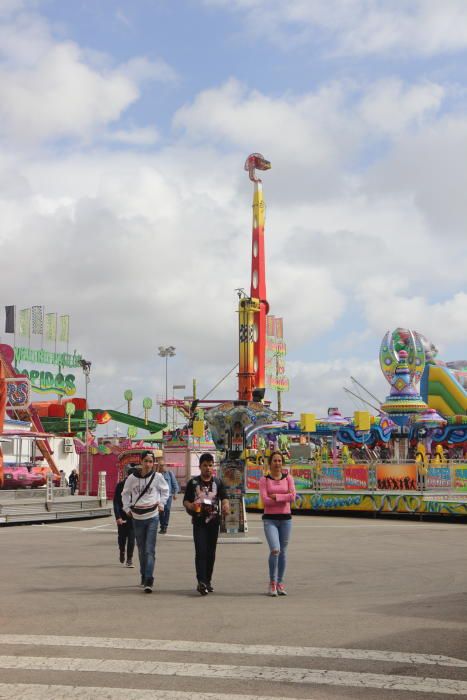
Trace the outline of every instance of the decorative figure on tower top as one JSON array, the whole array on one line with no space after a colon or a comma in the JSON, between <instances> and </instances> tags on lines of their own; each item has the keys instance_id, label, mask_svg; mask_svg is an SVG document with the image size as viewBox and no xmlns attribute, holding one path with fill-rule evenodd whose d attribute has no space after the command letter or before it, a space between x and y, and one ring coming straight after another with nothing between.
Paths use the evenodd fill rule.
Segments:
<instances>
[{"instance_id":1,"label":"decorative figure on tower top","mask_svg":"<svg viewBox=\"0 0 467 700\"><path fill-rule=\"evenodd\" d=\"M249 174L250 181L261 184L262 180L256 176L255 169L264 171L271 168L271 163L265 159L263 155L259 153L253 153L247 157L244 168Z\"/></svg>"}]
</instances>

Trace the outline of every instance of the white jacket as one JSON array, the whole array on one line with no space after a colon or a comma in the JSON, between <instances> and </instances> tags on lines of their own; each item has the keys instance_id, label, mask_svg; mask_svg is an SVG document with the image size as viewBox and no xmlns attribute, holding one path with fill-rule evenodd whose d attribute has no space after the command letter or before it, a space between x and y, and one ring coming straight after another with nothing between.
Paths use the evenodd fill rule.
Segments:
<instances>
[{"instance_id":1,"label":"white jacket","mask_svg":"<svg viewBox=\"0 0 467 700\"><path fill-rule=\"evenodd\" d=\"M150 471L145 477L140 473L132 474L127 477L122 493L123 511L130 512L131 506L136 504L136 508L149 508L149 513L139 514L132 512L132 515L135 520L142 520L151 518L158 514L158 509L151 509L151 506L165 506L169 496L169 488L163 476L157 472ZM136 501L151 479L154 473L154 478L151 484L143 496Z\"/></svg>"}]
</instances>

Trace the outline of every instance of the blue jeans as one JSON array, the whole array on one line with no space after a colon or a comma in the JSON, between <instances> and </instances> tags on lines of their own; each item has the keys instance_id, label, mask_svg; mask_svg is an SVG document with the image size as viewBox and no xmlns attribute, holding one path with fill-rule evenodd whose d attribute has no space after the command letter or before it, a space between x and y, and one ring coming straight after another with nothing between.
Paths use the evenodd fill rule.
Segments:
<instances>
[{"instance_id":1,"label":"blue jeans","mask_svg":"<svg viewBox=\"0 0 467 700\"><path fill-rule=\"evenodd\" d=\"M282 583L285 574L287 549L292 526L292 520L272 519L263 519L264 532L269 546L270 552L268 563L269 563L269 573L271 582Z\"/></svg>"},{"instance_id":2,"label":"blue jeans","mask_svg":"<svg viewBox=\"0 0 467 700\"><path fill-rule=\"evenodd\" d=\"M158 523L159 519L157 514L153 517L145 520L139 520L133 519L133 525L138 549L141 577L144 583L148 583L152 585L154 580L154 575L156 542Z\"/></svg>"},{"instance_id":3,"label":"blue jeans","mask_svg":"<svg viewBox=\"0 0 467 700\"><path fill-rule=\"evenodd\" d=\"M159 514L160 522L160 528L163 529L167 529L168 527L170 515L171 506L172 502L172 496L170 496L164 508L164 511Z\"/></svg>"}]
</instances>

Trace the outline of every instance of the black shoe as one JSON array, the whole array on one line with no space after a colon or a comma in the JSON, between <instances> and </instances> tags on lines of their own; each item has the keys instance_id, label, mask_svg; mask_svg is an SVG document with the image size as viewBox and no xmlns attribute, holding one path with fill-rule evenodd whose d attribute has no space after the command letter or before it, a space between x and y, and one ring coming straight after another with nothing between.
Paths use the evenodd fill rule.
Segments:
<instances>
[{"instance_id":1,"label":"black shoe","mask_svg":"<svg viewBox=\"0 0 467 700\"><path fill-rule=\"evenodd\" d=\"M152 584L146 583L144 586L143 591L148 594L149 594L153 592L153 588Z\"/></svg>"},{"instance_id":2,"label":"black shoe","mask_svg":"<svg viewBox=\"0 0 467 700\"><path fill-rule=\"evenodd\" d=\"M125 553L124 551L120 551L119 560L121 564L124 564L125 562Z\"/></svg>"},{"instance_id":3,"label":"black shoe","mask_svg":"<svg viewBox=\"0 0 467 700\"><path fill-rule=\"evenodd\" d=\"M206 588L208 592L209 593L215 592L214 591L214 589L210 581L206 584Z\"/></svg>"},{"instance_id":4,"label":"black shoe","mask_svg":"<svg viewBox=\"0 0 467 700\"><path fill-rule=\"evenodd\" d=\"M201 582L199 582L197 587L197 591L198 591L200 595L204 596L208 594L208 589L205 583Z\"/></svg>"},{"instance_id":5,"label":"black shoe","mask_svg":"<svg viewBox=\"0 0 467 700\"><path fill-rule=\"evenodd\" d=\"M159 534L166 534L167 532L167 528L162 528L159 530Z\"/></svg>"}]
</instances>

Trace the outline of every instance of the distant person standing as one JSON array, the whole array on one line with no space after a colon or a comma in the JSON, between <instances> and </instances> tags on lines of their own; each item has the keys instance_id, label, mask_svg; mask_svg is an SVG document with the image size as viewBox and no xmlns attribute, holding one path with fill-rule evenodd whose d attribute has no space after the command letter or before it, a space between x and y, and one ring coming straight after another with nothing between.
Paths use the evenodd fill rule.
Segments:
<instances>
[{"instance_id":1,"label":"distant person standing","mask_svg":"<svg viewBox=\"0 0 467 700\"><path fill-rule=\"evenodd\" d=\"M292 526L291 503L296 499L295 485L292 476L284 470L283 455L277 451L269 455L269 475L261 477L259 484L260 495L264 506L263 525L270 552L268 561L269 567L269 582L268 595L275 597L279 595L287 595L284 583L284 578L286 566L286 555Z\"/></svg>"},{"instance_id":2,"label":"distant person standing","mask_svg":"<svg viewBox=\"0 0 467 700\"><path fill-rule=\"evenodd\" d=\"M175 476L172 471L167 469L163 461L158 464L158 471L163 476L167 483L169 490L169 497L164 507L164 511L160 513L159 519L160 527L159 534L166 534L167 532L170 516L170 512L172 503L172 499L176 501L176 497L180 490L179 485Z\"/></svg>"},{"instance_id":3,"label":"distant person standing","mask_svg":"<svg viewBox=\"0 0 467 700\"><path fill-rule=\"evenodd\" d=\"M117 483L113 500L113 507L118 530L119 561L122 564L126 563L126 567L133 568L133 556L135 544L135 534L132 520L125 512L123 508L122 495L123 490L126 479L129 474L133 473L133 465L129 465L126 469L122 480Z\"/></svg>"},{"instance_id":4,"label":"distant person standing","mask_svg":"<svg viewBox=\"0 0 467 700\"><path fill-rule=\"evenodd\" d=\"M79 479L78 474L76 469L73 469L69 477L68 481L71 491L71 492L72 497L75 493L78 487Z\"/></svg>"},{"instance_id":5,"label":"distant person standing","mask_svg":"<svg viewBox=\"0 0 467 700\"><path fill-rule=\"evenodd\" d=\"M141 583L146 593L152 593L154 581L154 572L156 553L156 541L159 515L163 510L169 496L169 488L163 476L155 471L155 459L152 451L143 451L141 459L141 469L137 469L134 474L128 476L123 487L122 496L123 509L127 516L132 517L139 557L141 578Z\"/></svg>"},{"instance_id":6,"label":"distant person standing","mask_svg":"<svg viewBox=\"0 0 467 700\"><path fill-rule=\"evenodd\" d=\"M213 592L212 580L220 522L220 509L225 516L229 513L229 504L223 482L213 475L214 460L212 454L205 453L200 456L199 464L201 475L191 478L187 484L183 503L188 513L192 516L193 536L195 547L195 564L198 583L197 590L203 596Z\"/></svg>"}]
</instances>

